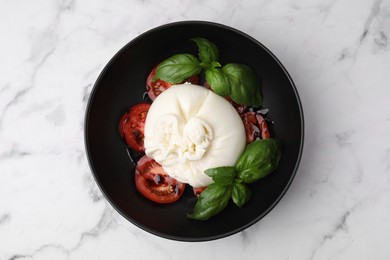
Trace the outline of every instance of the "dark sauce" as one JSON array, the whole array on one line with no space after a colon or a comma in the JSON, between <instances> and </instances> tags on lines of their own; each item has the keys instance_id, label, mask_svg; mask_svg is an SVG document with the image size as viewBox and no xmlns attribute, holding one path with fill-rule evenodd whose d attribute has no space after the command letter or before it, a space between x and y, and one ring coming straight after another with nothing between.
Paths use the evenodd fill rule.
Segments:
<instances>
[{"instance_id":1,"label":"dark sauce","mask_svg":"<svg viewBox=\"0 0 390 260\"><path fill-rule=\"evenodd\" d=\"M127 145L126 150L127 154L133 164L136 166L138 161L141 160L139 159L145 155L144 153L140 153L136 152L129 147Z\"/></svg>"},{"instance_id":2,"label":"dark sauce","mask_svg":"<svg viewBox=\"0 0 390 260\"><path fill-rule=\"evenodd\" d=\"M144 92L142 98L143 102L150 103L152 103L152 101L149 96L148 93L149 92Z\"/></svg>"},{"instance_id":3,"label":"dark sauce","mask_svg":"<svg viewBox=\"0 0 390 260\"><path fill-rule=\"evenodd\" d=\"M267 108L256 108L256 110L253 110L256 112L262 115L263 117L267 115L269 111L269 109Z\"/></svg>"}]
</instances>

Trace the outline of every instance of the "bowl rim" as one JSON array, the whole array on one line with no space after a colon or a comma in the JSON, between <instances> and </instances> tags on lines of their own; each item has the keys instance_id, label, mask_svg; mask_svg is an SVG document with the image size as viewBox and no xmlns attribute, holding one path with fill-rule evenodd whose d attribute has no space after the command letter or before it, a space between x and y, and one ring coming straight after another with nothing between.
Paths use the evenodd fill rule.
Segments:
<instances>
[{"instance_id":1,"label":"bowl rim","mask_svg":"<svg viewBox=\"0 0 390 260\"><path fill-rule=\"evenodd\" d=\"M223 238L240 232L248 228L266 216L280 201L285 195L297 173L303 152L304 142L304 116L302 106L302 104L295 85L290 75L278 58L266 47L256 39L241 31L232 27L215 22L198 20L189 20L185 21L180 21L164 24L150 29L136 37L120 48L104 67L97 78L94 84L87 102L86 110L84 118L84 142L88 163L93 176L100 190L106 199L115 210L132 224L151 234L164 238L177 241L186 242L198 242L209 241ZM138 222L126 215L126 213L116 205L105 189L95 173L96 169L92 161L91 151L89 143L90 138L88 132L92 103L98 87L100 84L107 71L123 52L132 45L141 39L155 32L170 27L181 26L184 25L202 25L218 27L222 29L232 31L253 42L267 52L276 62L284 72L288 79L295 95L298 105L301 122L301 138L298 156L291 176L287 184L273 203L261 214L251 221L240 227L230 231L216 235L200 237L188 237L169 235L152 229Z\"/></svg>"}]
</instances>

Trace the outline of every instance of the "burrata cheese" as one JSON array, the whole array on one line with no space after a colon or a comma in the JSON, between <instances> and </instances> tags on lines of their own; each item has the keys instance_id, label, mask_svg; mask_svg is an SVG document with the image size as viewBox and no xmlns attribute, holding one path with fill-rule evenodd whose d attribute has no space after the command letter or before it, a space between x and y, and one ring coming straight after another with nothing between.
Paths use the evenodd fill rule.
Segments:
<instances>
[{"instance_id":1,"label":"burrata cheese","mask_svg":"<svg viewBox=\"0 0 390 260\"><path fill-rule=\"evenodd\" d=\"M239 115L231 104L222 97L201 86L186 84L173 86L161 93L153 102L148 112L145 124L144 137L145 153L162 165L167 174L181 182L189 184L195 188L207 186L213 183L212 179L203 172L208 169L223 166L234 166L244 149L246 141L244 126Z\"/></svg>"}]
</instances>

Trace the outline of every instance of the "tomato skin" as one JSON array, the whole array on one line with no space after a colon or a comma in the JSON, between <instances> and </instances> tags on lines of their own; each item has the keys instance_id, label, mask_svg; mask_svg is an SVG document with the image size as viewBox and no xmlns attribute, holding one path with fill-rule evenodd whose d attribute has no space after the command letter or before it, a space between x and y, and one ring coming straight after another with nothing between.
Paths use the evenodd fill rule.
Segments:
<instances>
[{"instance_id":1,"label":"tomato skin","mask_svg":"<svg viewBox=\"0 0 390 260\"><path fill-rule=\"evenodd\" d=\"M172 203L180 199L184 192L186 184L180 182L175 179L170 177L163 169L161 165L151 158L150 158L145 155L138 161L135 172L135 181L137 189L142 195L148 199L157 203L163 204Z\"/></svg>"},{"instance_id":2,"label":"tomato skin","mask_svg":"<svg viewBox=\"0 0 390 260\"><path fill-rule=\"evenodd\" d=\"M128 117L128 111L124 113L121 117L119 121L119 125L118 127L119 133L122 139L123 137L124 139L124 126L127 122L129 120Z\"/></svg>"},{"instance_id":3,"label":"tomato skin","mask_svg":"<svg viewBox=\"0 0 390 260\"><path fill-rule=\"evenodd\" d=\"M157 64L150 73L147 78L146 85L147 92L151 100L154 101L156 97L164 91L169 88L175 84L158 79L154 82L153 81L153 77L155 76L158 65ZM181 83L188 82L192 84L199 84L199 75L195 75L188 78Z\"/></svg>"},{"instance_id":4,"label":"tomato skin","mask_svg":"<svg viewBox=\"0 0 390 260\"><path fill-rule=\"evenodd\" d=\"M252 142L257 138L259 137L262 139L268 139L270 138L270 134L267 123L266 122L264 118L259 114L255 112L248 112L241 115L241 118L244 124L246 135L246 143L248 144Z\"/></svg>"},{"instance_id":5,"label":"tomato skin","mask_svg":"<svg viewBox=\"0 0 390 260\"><path fill-rule=\"evenodd\" d=\"M145 151L144 144L144 127L147 114L149 109L151 105L147 103L140 103L130 107L128 111L124 113L120 119L119 126L119 132L120 136L124 139L129 147L135 151L141 153Z\"/></svg>"}]
</instances>

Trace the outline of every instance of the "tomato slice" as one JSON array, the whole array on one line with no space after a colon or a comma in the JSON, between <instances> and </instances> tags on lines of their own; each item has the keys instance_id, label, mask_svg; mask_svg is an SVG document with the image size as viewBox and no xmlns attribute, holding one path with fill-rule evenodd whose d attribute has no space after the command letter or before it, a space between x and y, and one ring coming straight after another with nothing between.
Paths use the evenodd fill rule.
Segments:
<instances>
[{"instance_id":1,"label":"tomato slice","mask_svg":"<svg viewBox=\"0 0 390 260\"><path fill-rule=\"evenodd\" d=\"M256 113L256 118L259 125L260 133L260 135L262 139L268 139L270 138L270 134L268 126L265 119L260 115L261 114Z\"/></svg>"},{"instance_id":2,"label":"tomato slice","mask_svg":"<svg viewBox=\"0 0 390 260\"><path fill-rule=\"evenodd\" d=\"M119 133L122 138L124 138L129 147L137 152L145 152L144 143L144 127L147 114L151 104L145 103L139 103L129 108L129 110L125 113L122 116L119 123Z\"/></svg>"},{"instance_id":3,"label":"tomato slice","mask_svg":"<svg viewBox=\"0 0 390 260\"><path fill-rule=\"evenodd\" d=\"M229 101L240 115L241 115L247 111L248 109L248 107L244 105L239 104L234 101L228 96L226 96L225 99Z\"/></svg>"},{"instance_id":4,"label":"tomato slice","mask_svg":"<svg viewBox=\"0 0 390 260\"><path fill-rule=\"evenodd\" d=\"M252 142L257 138L259 137L262 139L269 139L270 137L268 126L264 118L259 114L255 112L248 112L241 115L241 118L244 124L246 133L246 143L248 144Z\"/></svg>"},{"instance_id":5,"label":"tomato slice","mask_svg":"<svg viewBox=\"0 0 390 260\"><path fill-rule=\"evenodd\" d=\"M198 199L200 195L207 187L206 185L205 187L195 188L193 188L194 195L195 195Z\"/></svg>"},{"instance_id":6,"label":"tomato slice","mask_svg":"<svg viewBox=\"0 0 390 260\"><path fill-rule=\"evenodd\" d=\"M150 73L147 78L146 85L147 92L151 100L154 101L157 96L170 87L175 84L158 79L154 82L152 81L158 67L158 64ZM189 82L193 84L199 84L199 79L198 75L195 75L188 78L181 83L188 82Z\"/></svg>"},{"instance_id":7,"label":"tomato slice","mask_svg":"<svg viewBox=\"0 0 390 260\"><path fill-rule=\"evenodd\" d=\"M145 197L154 202L163 204L170 203L177 201L183 194L186 184L180 182L175 179L170 177L163 169L161 165L151 158L150 158L145 155L138 161L135 172L135 180L136 186L139 192Z\"/></svg>"}]
</instances>

